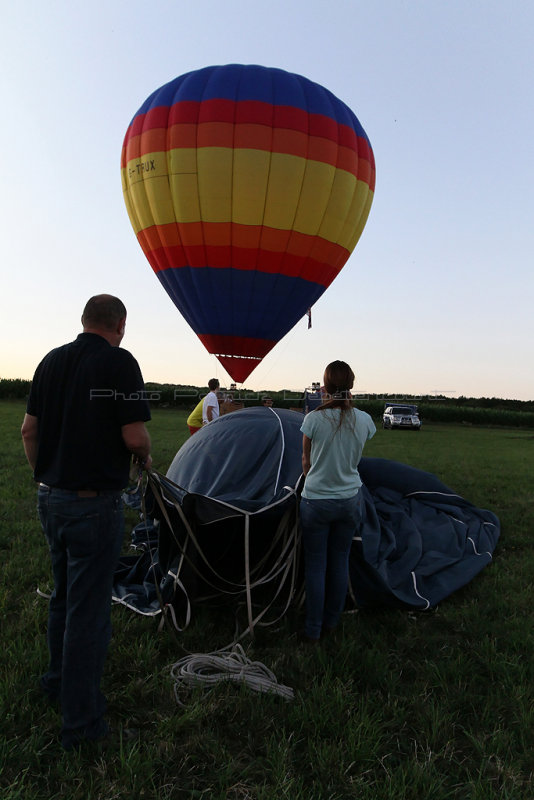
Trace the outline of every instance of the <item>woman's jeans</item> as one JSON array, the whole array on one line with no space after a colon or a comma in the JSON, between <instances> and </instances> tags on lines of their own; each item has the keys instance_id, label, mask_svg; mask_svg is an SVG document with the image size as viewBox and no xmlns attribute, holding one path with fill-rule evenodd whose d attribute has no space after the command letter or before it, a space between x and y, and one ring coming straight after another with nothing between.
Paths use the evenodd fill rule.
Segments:
<instances>
[{"instance_id":1,"label":"woman's jeans","mask_svg":"<svg viewBox=\"0 0 534 800\"><path fill-rule=\"evenodd\" d=\"M85 739L98 739L108 731L104 716L106 706L105 699L100 690L100 682L111 634L110 614L113 577L123 538L123 512L120 492L102 492L94 497L79 497L76 492L57 489L39 488L38 505L40 520L49 545L54 581L54 589L50 600L48 626L49 668L41 680L41 686L51 700L59 699L63 716L62 743L68 750Z\"/></svg>"},{"instance_id":2,"label":"woman's jeans","mask_svg":"<svg viewBox=\"0 0 534 800\"><path fill-rule=\"evenodd\" d=\"M300 515L305 564L306 615L304 630L305 635L313 639L320 637L322 627L333 628L338 622L344 608L348 586L348 561L353 538L359 531L362 516L361 505L361 491L352 498L312 499L300 498Z\"/></svg>"}]
</instances>

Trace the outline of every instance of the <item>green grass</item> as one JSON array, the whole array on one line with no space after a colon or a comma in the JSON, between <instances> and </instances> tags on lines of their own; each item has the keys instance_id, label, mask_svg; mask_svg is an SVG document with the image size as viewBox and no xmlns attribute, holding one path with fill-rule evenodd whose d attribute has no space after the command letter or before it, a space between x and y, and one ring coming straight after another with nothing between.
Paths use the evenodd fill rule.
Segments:
<instances>
[{"instance_id":1,"label":"green grass","mask_svg":"<svg viewBox=\"0 0 534 800\"><path fill-rule=\"evenodd\" d=\"M195 612L193 623L181 637L117 606L112 609L114 631L104 681L112 724L140 727L140 742L118 743L104 753L65 754L58 745L59 715L39 698L34 687L46 664L46 602L35 593L50 586L48 555L37 520L35 490L19 437L23 404L4 402L0 404L0 549L2 556L0 682L0 795L3 800L121 800L186 798L278 800L403 800L530 800L534 795L534 639L530 625L533 569L534 492L531 481L534 450L534 430L427 424L421 433L379 430L366 449L366 455L391 458L432 472L459 494L499 515L503 530L493 564L431 614L374 611L345 614L339 631L314 650L298 646L294 633L302 618L295 608L274 629L263 629L247 647L250 658L264 662L296 695L292 702L229 684L188 691L185 708L176 705L168 667L187 652L209 652L232 640L234 622L231 608L202 607ZM150 425L156 469L164 472L187 434L184 411L157 410Z\"/></svg>"}]
</instances>

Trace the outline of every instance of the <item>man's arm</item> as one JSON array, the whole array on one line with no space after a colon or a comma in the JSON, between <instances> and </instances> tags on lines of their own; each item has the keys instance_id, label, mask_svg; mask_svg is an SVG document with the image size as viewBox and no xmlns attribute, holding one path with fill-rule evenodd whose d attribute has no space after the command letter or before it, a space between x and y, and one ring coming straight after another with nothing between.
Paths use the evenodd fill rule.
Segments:
<instances>
[{"instance_id":1,"label":"man's arm","mask_svg":"<svg viewBox=\"0 0 534 800\"><path fill-rule=\"evenodd\" d=\"M126 447L130 452L136 456L138 462L147 469L151 469L152 459L150 454L151 444L150 436L143 421L126 424L121 427L121 434Z\"/></svg>"},{"instance_id":2,"label":"man's arm","mask_svg":"<svg viewBox=\"0 0 534 800\"><path fill-rule=\"evenodd\" d=\"M35 416L26 413L24 417L23 423L21 428L21 432L25 454L29 464L33 471L35 468L38 450L39 437L38 418Z\"/></svg>"},{"instance_id":3,"label":"man's arm","mask_svg":"<svg viewBox=\"0 0 534 800\"><path fill-rule=\"evenodd\" d=\"M209 423L210 422L211 422L213 418L213 411L215 407L215 405L209 405L207 406L206 415Z\"/></svg>"}]
</instances>

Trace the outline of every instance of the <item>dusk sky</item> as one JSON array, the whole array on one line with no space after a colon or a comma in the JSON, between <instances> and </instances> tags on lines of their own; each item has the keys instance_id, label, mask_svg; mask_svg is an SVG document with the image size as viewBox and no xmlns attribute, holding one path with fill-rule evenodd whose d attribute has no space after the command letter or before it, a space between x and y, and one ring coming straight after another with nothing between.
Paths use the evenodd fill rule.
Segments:
<instances>
[{"instance_id":1,"label":"dusk sky","mask_svg":"<svg viewBox=\"0 0 534 800\"><path fill-rule=\"evenodd\" d=\"M313 307L311 331L304 317L245 381L248 389L300 389L321 378L325 365L334 358L348 361L356 372L358 392L534 399L533 345L534 162L533 145L534 4L528 0L335 0L178 1L94 0L90 3L31 0L5 6L0 79L3 99L1 219L3 248L3 290L0 301L1 351L0 378L29 378L45 352L77 336L83 307L90 296L104 291L120 296L129 310L124 346L136 356L146 381L204 385L214 375L226 386L231 380L214 356L208 353L173 305L151 269L132 231L123 200L120 176L121 145L130 120L147 96L161 85L186 72L213 64L259 64L294 71L328 88L355 112L373 144L377 174L375 198L364 233L344 269Z\"/></svg>"}]
</instances>

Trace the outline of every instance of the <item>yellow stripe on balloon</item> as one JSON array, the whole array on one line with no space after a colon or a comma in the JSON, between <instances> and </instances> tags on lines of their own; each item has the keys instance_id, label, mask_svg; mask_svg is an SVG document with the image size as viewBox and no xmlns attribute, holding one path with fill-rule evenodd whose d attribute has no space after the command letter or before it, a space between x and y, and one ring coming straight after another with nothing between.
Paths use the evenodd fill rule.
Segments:
<instances>
[{"instance_id":1,"label":"yellow stripe on balloon","mask_svg":"<svg viewBox=\"0 0 534 800\"><path fill-rule=\"evenodd\" d=\"M131 199L141 230L152 225L164 225L175 221L175 214L167 177L151 178L151 180L133 184L130 189Z\"/></svg>"},{"instance_id":2,"label":"yellow stripe on balloon","mask_svg":"<svg viewBox=\"0 0 534 800\"><path fill-rule=\"evenodd\" d=\"M124 195L128 197L127 207L134 230L136 234L155 223L152 214L147 198L144 184L140 182L129 187L128 192Z\"/></svg>"},{"instance_id":3,"label":"yellow stripe on balloon","mask_svg":"<svg viewBox=\"0 0 534 800\"><path fill-rule=\"evenodd\" d=\"M131 192L124 190L124 180L123 182L123 187L124 199L128 215L132 226L136 234L142 229L134 205L132 201Z\"/></svg>"},{"instance_id":4,"label":"yellow stripe on balloon","mask_svg":"<svg viewBox=\"0 0 534 800\"><path fill-rule=\"evenodd\" d=\"M305 172L302 189L302 193L296 209L294 229L302 233L317 235L322 222L329 202L332 187L337 169L333 166L322 162L304 160Z\"/></svg>"},{"instance_id":5,"label":"yellow stripe on balloon","mask_svg":"<svg viewBox=\"0 0 534 800\"><path fill-rule=\"evenodd\" d=\"M168 170L170 174L196 174L198 171L197 156L197 150L193 148L177 148L170 150L166 153Z\"/></svg>"},{"instance_id":6,"label":"yellow stripe on balloon","mask_svg":"<svg viewBox=\"0 0 534 800\"><path fill-rule=\"evenodd\" d=\"M125 196L129 195L130 204L127 203L127 210L129 205L133 208L135 223L129 215L136 232L155 224L163 225L175 221L175 215L172 197L169 186L167 156L166 152L145 153L141 158L129 161L123 171L123 182L126 187Z\"/></svg>"},{"instance_id":7,"label":"yellow stripe on balloon","mask_svg":"<svg viewBox=\"0 0 534 800\"><path fill-rule=\"evenodd\" d=\"M265 210L263 223L269 227L287 230L294 227L295 213L301 198L302 184L307 160L289 155L272 153L271 159L269 179L265 201Z\"/></svg>"},{"instance_id":8,"label":"yellow stripe on balloon","mask_svg":"<svg viewBox=\"0 0 534 800\"><path fill-rule=\"evenodd\" d=\"M231 220L232 208L231 210L233 161L233 150L228 148L198 148L197 153L199 197L201 216L202 221L217 222L226 222Z\"/></svg>"},{"instance_id":9,"label":"yellow stripe on balloon","mask_svg":"<svg viewBox=\"0 0 534 800\"><path fill-rule=\"evenodd\" d=\"M186 173L182 174L177 173L169 175L170 191L173 199L176 222L185 223L198 222L201 218L200 202L198 186L198 177L197 173L192 174Z\"/></svg>"},{"instance_id":10,"label":"yellow stripe on balloon","mask_svg":"<svg viewBox=\"0 0 534 800\"><path fill-rule=\"evenodd\" d=\"M358 182L351 174L338 169L335 171L334 178L323 218L318 231L318 235L330 241L338 242L342 234L343 229L346 224L347 219L351 213L351 200L356 190L356 186Z\"/></svg>"},{"instance_id":11,"label":"yellow stripe on balloon","mask_svg":"<svg viewBox=\"0 0 534 800\"><path fill-rule=\"evenodd\" d=\"M267 189L269 180L271 160L271 152L245 149L234 150L234 167L232 201L232 220L242 225L259 225L263 219L265 209Z\"/></svg>"},{"instance_id":12,"label":"yellow stripe on balloon","mask_svg":"<svg viewBox=\"0 0 534 800\"><path fill-rule=\"evenodd\" d=\"M127 162L126 166L123 171L125 181L127 186L131 186L155 178L168 175L168 160L166 151L156 151L143 154L142 157L133 159Z\"/></svg>"},{"instance_id":13,"label":"yellow stripe on balloon","mask_svg":"<svg viewBox=\"0 0 534 800\"><path fill-rule=\"evenodd\" d=\"M220 223L231 222L246 225L265 225L273 229L294 230L307 235L318 235L352 251L362 232L370 209L373 193L365 181L357 180L352 173L325 163L292 155L259 150L206 147L202 148L177 148L167 152L149 153L138 159L131 159L122 171L123 189L130 219L136 233L152 225L164 225L175 221L179 223L204 222Z\"/></svg>"},{"instance_id":14,"label":"yellow stripe on balloon","mask_svg":"<svg viewBox=\"0 0 534 800\"><path fill-rule=\"evenodd\" d=\"M360 214L358 223L355 230L348 224L344 227L348 230L343 231L340 239L346 242L347 249L351 252L355 247L362 233L369 215L374 194L365 183L359 182L358 186L353 199L353 206L357 207L356 213ZM349 234L352 229L352 235Z\"/></svg>"}]
</instances>

